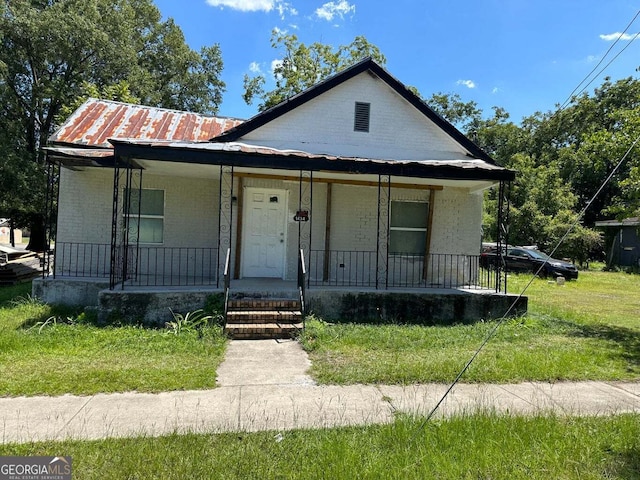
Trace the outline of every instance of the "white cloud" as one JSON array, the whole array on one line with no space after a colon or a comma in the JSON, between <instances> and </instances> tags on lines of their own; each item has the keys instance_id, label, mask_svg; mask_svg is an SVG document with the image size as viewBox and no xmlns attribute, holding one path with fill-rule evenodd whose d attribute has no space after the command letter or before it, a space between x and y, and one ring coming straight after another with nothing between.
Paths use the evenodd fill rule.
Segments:
<instances>
[{"instance_id":1,"label":"white cloud","mask_svg":"<svg viewBox=\"0 0 640 480\"><path fill-rule=\"evenodd\" d=\"M286 14L288 14L294 16L298 15L298 11L290 4L285 2L279 1L277 1L275 6L279 13L281 19L285 20Z\"/></svg>"},{"instance_id":2,"label":"white cloud","mask_svg":"<svg viewBox=\"0 0 640 480\"><path fill-rule=\"evenodd\" d=\"M492 94L496 94L500 91L498 87L494 87L492 90Z\"/></svg>"},{"instance_id":3,"label":"white cloud","mask_svg":"<svg viewBox=\"0 0 640 480\"><path fill-rule=\"evenodd\" d=\"M251 63L249 66L249 70L253 73L260 74L261 72L261 68L259 63L257 62L251 62Z\"/></svg>"},{"instance_id":4,"label":"white cloud","mask_svg":"<svg viewBox=\"0 0 640 480\"><path fill-rule=\"evenodd\" d=\"M337 2L331 1L323 5L315 11L315 15L319 18L324 20L331 21L337 16L342 20L346 14L355 14L355 5L351 5L347 0L341 0Z\"/></svg>"},{"instance_id":5,"label":"white cloud","mask_svg":"<svg viewBox=\"0 0 640 480\"><path fill-rule=\"evenodd\" d=\"M627 34L623 34L619 32L614 32L616 33L607 34L603 34L599 35L600 38L605 41L614 41L619 39L624 41L628 41L633 39L636 35Z\"/></svg>"},{"instance_id":6,"label":"white cloud","mask_svg":"<svg viewBox=\"0 0 640 480\"><path fill-rule=\"evenodd\" d=\"M274 9L278 12L281 18L284 19L286 14L292 15L294 16L298 14L297 10L289 3L282 0L206 0L208 5L215 7L228 8L245 12L251 12L260 11L269 12Z\"/></svg>"},{"instance_id":7,"label":"white cloud","mask_svg":"<svg viewBox=\"0 0 640 480\"><path fill-rule=\"evenodd\" d=\"M235 10L246 11L262 11L269 12L274 8L275 0L207 0L208 4L214 7L228 7Z\"/></svg>"},{"instance_id":8,"label":"white cloud","mask_svg":"<svg viewBox=\"0 0 640 480\"><path fill-rule=\"evenodd\" d=\"M470 89L476 88L476 83L471 80L459 80L455 83L458 85L463 85Z\"/></svg>"},{"instance_id":9,"label":"white cloud","mask_svg":"<svg viewBox=\"0 0 640 480\"><path fill-rule=\"evenodd\" d=\"M590 55L586 58L586 62L588 63L592 63L595 62L599 60L599 57L595 55Z\"/></svg>"}]
</instances>

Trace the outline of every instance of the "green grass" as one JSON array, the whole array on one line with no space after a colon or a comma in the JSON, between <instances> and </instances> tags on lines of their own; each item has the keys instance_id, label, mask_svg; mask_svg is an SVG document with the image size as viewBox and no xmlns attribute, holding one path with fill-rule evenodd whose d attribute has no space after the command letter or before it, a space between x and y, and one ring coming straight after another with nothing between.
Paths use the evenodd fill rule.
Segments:
<instances>
[{"instance_id":1,"label":"green grass","mask_svg":"<svg viewBox=\"0 0 640 480\"><path fill-rule=\"evenodd\" d=\"M463 377L465 382L500 382L577 380L638 380L640 374L640 276L607 272L581 272L580 280L560 286L537 278L528 292L530 314L526 317L506 321ZM327 324L318 320L310 320L301 341L313 360L311 374L321 383L349 384L354 383L381 383L451 382L494 327L496 322L483 322L473 325L438 326L434 327L383 325ZM529 281L529 277L513 275L509 279L510 291L518 291Z\"/></svg>"},{"instance_id":2,"label":"green grass","mask_svg":"<svg viewBox=\"0 0 640 480\"><path fill-rule=\"evenodd\" d=\"M215 386L216 370L223 357L226 343L220 327L207 327L199 331L187 331L175 336L165 329L153 329L134 326L97 327L92 316L72 309L48 306L29 298L30 284L0 288L0 372L0 395L7 396L25 395L92 394L100 392L140 391L155 392L170 390L211 388ZM56 322L46 320L52 317L57 318Z\"/></svg>"},{"instance_id":3,"label":"green grass","mask_svg":"<svg viewBox=\"0 0 640 480\"><path fill-rule=\"evenodd\" d=\"M400 418L388 425L278 432L170 435L157 438L110 439L98 441L70 441L0 446L0 455L68 455L72 457L74 478L91 479L151 478L174 479L190 478L268 479L430 479L635 479L640 478L640 415L579 418L543 417L509 417L486 413L433 421L424 426L419 419Z\"/></svg>"}]
</instances>

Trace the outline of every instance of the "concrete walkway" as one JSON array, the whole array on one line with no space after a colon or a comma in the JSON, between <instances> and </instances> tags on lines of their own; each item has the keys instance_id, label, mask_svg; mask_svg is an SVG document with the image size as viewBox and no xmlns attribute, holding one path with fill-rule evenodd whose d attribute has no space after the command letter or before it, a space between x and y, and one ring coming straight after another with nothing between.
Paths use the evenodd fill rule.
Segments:
<instances>
[{"instance_id":1,"label":"concrete walkway","mask_svg":"<svg viewBox=\"0 0 640 480\"><path fill-rule=\"evenodd\" d=\"M91 439L144 435L152 436L178 432L204 432L278 430L298 428L319 428L359 424L392 422L395 412L426 414L433 408L447 389L447 385L435 384L403 386L317 386L306 373L310 360L295 341L231 341L225 361L218 370L220 387L212 390L167 392L158 394L128 393L87 396L33 397L0 398L0 443L9 443L70 438ZM555 383L528 383L506 385L458 384L441 406L437 415L446 416L485 409L512 414L533 414L553 411L561 415L602 415L629 412L640 412L640 383L602 382Z\"/></svg>"}]
</instances>

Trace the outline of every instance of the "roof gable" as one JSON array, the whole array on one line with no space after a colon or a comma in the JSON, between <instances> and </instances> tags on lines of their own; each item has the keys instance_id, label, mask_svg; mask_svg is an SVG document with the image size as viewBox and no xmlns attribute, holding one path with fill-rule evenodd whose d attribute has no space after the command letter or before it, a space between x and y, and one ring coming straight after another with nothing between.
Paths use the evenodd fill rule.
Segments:
<instances>
[{"instance_id":1,"label":"roof gable","mask_svg":"<svg viewBox=\"0 0 640 480\"><path fill-rule=\"evenodd\" d=\"M368 58L356 64L323 81L301 93L253 117L247 121L210 140L217 142L224 142L242 140L248 140L257 135L259 130L271 124L282 122L284 117L291 116L292 111L305 109L315 101L320 101L320 97L333 90L338 90L360 75L369 75L373 78L381 80L395 95L400 97L423 119L423 123L435 127L429 134L434 135L446 136L457 149L465 155L484 160L493 164L494 160L451 124L440 116L423 102L420 98L371 59ZM404 125L395 125L396 130L404 128ZM297 119L291 123L296 125Z\"/></svg>"}]
</instances>

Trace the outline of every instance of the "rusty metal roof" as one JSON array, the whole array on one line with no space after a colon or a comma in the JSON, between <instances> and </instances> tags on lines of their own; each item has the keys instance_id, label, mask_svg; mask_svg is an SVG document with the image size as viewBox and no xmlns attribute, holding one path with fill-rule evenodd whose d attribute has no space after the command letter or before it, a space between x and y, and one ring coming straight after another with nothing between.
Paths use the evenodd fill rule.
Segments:
<instances>
[{"instance_id":1,"label":"rusty metal roof","mask_svg":"<svg viewBox=\"0 0 640 480\"><path fill-rule=\"evenodd\" d=\"M123 138L154 141L182 141L193 142L206 141L242 123L243 120L231 118L206 116L194 113L95 99L91 98L81 105L49 139L49 144L105 148L113 148L107 139L114 138Z\"/></svg>"}]
</instances>

